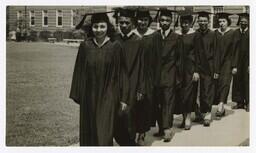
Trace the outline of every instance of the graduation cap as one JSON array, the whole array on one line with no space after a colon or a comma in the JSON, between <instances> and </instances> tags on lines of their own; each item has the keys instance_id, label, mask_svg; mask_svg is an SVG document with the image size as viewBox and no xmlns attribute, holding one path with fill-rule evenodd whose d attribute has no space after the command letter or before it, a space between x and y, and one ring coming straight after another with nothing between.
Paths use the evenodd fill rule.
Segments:
<instances>
[{"instance_id":1,"label":"graduation cap","mask_svg":"<svg viewBox=\"0 0 256 153\"><path fill-rule=\"evenodd\" d=\"M115 10L115 14L116 16L115 17L123 16L126 17L134 18L135 17L135 13L136 9L130 8L126 7L128 8L123 7L125 8L117 8L113 10Z\"/></svg>"},{"instance_id":2,"label":"graduation cap","mask_svg":"<svg viewBox=\"0 0 256 153\"><path fill-rule=\"evenodd\" d=\"M219 13L216 13L217 17L219 18L223 18L228 19L230 15L232 15L234 14L223 12Z\"/></svg>"},{"instance_id":3,"label":"graduation cap","mask_svg":"<svg viewBox=\"0 0 256 153\"><path fill-rule=\"evenodd\" d=\"M249 13L238 13L237 15L239 16L238 20L237 25L239 25L241 18L247 18L249 21Z\"/></svg>"},{"instance_id":4,"label":"graduation cap","mask_svg":"<svg viewBox=\"0 0 256 153\"><path fill-rule=\"evenodd\" d=\"M107 15L108 13L112 13L116 11L109 11L107 12L103 12L87 13L85 14L82 19L79 23L75 28L76 29L81 29L83 27L84 23L85 20L87 16L91 15L91 23L96 23L102 21L104 21L108 23L109 21L109 19Z\"/></svg>"},{"instance_id":5,"label":"graduation cap","mask_svg":"<svg viewBox=\"0 0 256 153\"><path fill-rule=\"evenodd\" d=\"M234 14L223 12L219 13L216 13L217 18L220 19L226 19L228 22L228 26L232 25L231 24L231 18L230 20L229 16ZM218 21L218 20L217 19L217 21Z\"/></svg>"},{"instance_id":6,"label":"graduation cap","mask_svg":"<svg viewBox=\"0 0 256 153\"><path fill-rule=\"evenodd\" d=\"M149 17L152 21L152 17L150 15L150 9L148 8L140 7L136 9L136 15L134 16L138 19L139 18Z\"/></svg>"},{"instance_id":7,"label":"graduation cap","mask_svg":"<svg viewBox=\"0 0 256 153\"><path fill-rule=\"evenodd\" d=\"M154 21L157 21L157 18L163 16L167 16L172 17L173 13L176 13L178 11L167 9L169 8L159 8L159 10L158 10L156 15L154 19Z\"/></svg>"},{"instance_id":8,"label":"graduation cap","mask_svg":"<svg viewBox=\"0 0 256 153\"><path fill-rule=\"evenodd\" d=\"M209 15L213 13L211 13L206 11L200 11L195 13L199 14L198 15L198 19L200 17L207 17L209 20Z\"/></svg>"},{"instance_id":9,"label":"graduation cap","mask_svg":"<svg viewBox=\"0 0 256 153\"><path fill-rule=\"evenodd\" d=\"M119 7L117 8L113 8L113 9L115 12L113 16L116 20L116 24L118 21L118 17L122 16L124 17L135 18L135 15L136 9L132 8L124 7L123 8Z\"/></svg>"},{"instance_id":10,"label":"graduation cap","mask_svg":"<svg viewBox=\"0 0 256 153\"><path fill-rule=\"evenodd\" d=\"M180 18L180 22L185 21L183 20L188 20L191 24L192 22L192 27L194 25L195 21L193 17L193 15L196 13L189 11L181 11L177 12L178 14L177 21L176 19L175 27L179 26L178 25L178 21Z\"/></svg>"}]
</instances>

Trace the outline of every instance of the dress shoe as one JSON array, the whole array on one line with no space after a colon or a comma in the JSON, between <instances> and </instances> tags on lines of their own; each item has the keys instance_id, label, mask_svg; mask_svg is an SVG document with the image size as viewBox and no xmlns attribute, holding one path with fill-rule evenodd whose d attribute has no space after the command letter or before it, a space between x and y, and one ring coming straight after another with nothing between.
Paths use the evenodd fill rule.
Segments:
<instances>
[{"instance_id":1,"label":"dress shoe","mask_svg":"<svg viewBox=\"0 0 256 153\"><path fill-rule=\"evenodd\" d=\"M184 128L185 126L185 121L184 121L180 124L179 128Z\"/></svg>"},{"instance_id":2,"label":"dress shoe","mask_svg":"<svg viewBox=\"0 0 256 153\"><path fill-rule=\"evenodd\" d=\"M139 134L137 141L137 145L140 146L145 146L145 135L146 137L145 133L143 134Z\"/></svg>"},{"instance_id":3,"label":"dress shoe","mask_svg":"<svg viewBox=\"0 0 256 153\"><path fill-rule=\"evenodd\" d=\"M171 133L167 133L164 135L164 139L163 142L170 142L171 140Z\"/></svg>"},{"instance_id":4,"label":"dress shoe","mask_svg":"<svg viewBox=\"0 0 256 153\"><path fill-rule=\"evenodd\" d=\"M212 122L208 119L206 119L203 121L203 125L206 127L209 127L210 126L210 122Z\"/></svg>"},{"instance_id":5,"label":"dress shoe","mask_svg":"<svg viewBox=\"0 0 256 153\"><path fill-rule=\"evenodd\" d=\"M156 132L158 133L154 133L153 136L156 137L160 137L164 136L164 132Z\"/></svg>"},{"instance_id":6,"label":"dress shoe","mask_svg":"<svg viewBox=\"0 0 256 153\"><path fill-rule=\"evenodd\" d=\"M202 123L204 121L203 117L200 117L196 116L196 118L192 121L198 123Z\"/></svg>"},{"instance_id":7,"label":"dress shoe","mask_svg":"<svg viewBox=\"0 0 256 153\"><path fill-rule=\"evenodd\" d=\"M239 103L240 104L238 104L234 106L232 106L232 109L244 109L244 105Z\"/></svg>"},{"instance_id":8,"label":"dress shoe","mask_svg":"<svg viewBox=\"0 0 256 153\"><path fill-rule=\"evenodd\" d=\"M225 109L222 111L217 111L215 115L216 115L218 121L219 120L221 119L221 117L225 116Z\"/></svg>"},{"instance_id":9,"label":"dress shoe","mask_svg":"<svg viewBox=\"0 0 256 153\"><path fill-rule=\"evenodd\" d=\"M248 111L249 113L249 105L246 105L245 109L247 113Z\"/></svg>"},{"instance_id":10,"label":"dress shoe","mask_svg":"<svg viewBox=\"0 0 256 153\"><path fill-rule=\"evenodd\" d=\"M184 131L185 130L190 130L191 128L191 124L189 125L185 125Z\"/></svg>"}]
</instances>

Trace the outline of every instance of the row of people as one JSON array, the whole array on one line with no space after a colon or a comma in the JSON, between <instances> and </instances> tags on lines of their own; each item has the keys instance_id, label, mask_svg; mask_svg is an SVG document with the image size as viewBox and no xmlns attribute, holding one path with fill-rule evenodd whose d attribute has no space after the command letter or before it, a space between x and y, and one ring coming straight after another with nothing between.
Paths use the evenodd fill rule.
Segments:
<instances>
[{"instance_id":1,"label":"row of people","mask_svg":"<svg viewBox=\"0 0 256 153\"><path fill-rule=\"evenodd\" d=\"M114 11L119 27L119 34L114 34L112 26L106 13L100 13L92 14L91 23L88 34L91 38L80 44L73 75L70 97L80 105L80 146L113 145L113 138L122 146L133 145L143 145L147 131L157 123L159 130L154 136L164 136L164 142L169 142L171 138L174 114L183 114L183 127L188 131L191 127L191 114L197 106L196 98L200 92L200 111L203 115L203 126L210 126L212 104L218 104L216 116L220 118L225 115L224 105L227 101L232 74L234 74L234 90L240 107L245 101L248 105L248 82L249 75L248 71L249 65L249 49L248 14L240 14L239 23L241 28L234 31L229 28L231 21L227 13L218 14L219 29L212 31L208 28L210 12L198 12L198 19L199 29L194 32L192 28L194 21L192 14L186 11L178 12L181 29L180 32L175 32L171 26L174 11L163 8L159 9L156 17L160 26L160 30L154 31L149 28L152 19L148 10L135 10L128 8L119 8ZM243 83L244 90L236 87ZM201 91L197 91L199 83Z\"/></svg>"}]
</instances>

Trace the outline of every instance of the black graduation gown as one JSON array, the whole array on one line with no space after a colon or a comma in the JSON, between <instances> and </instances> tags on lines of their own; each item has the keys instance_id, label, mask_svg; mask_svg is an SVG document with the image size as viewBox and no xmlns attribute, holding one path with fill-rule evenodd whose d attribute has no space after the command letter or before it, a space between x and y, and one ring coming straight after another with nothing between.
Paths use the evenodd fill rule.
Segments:
<instances>
[{"instance_id":1,"label":"black graduation gown","mask_svg":"<svg viewBox=\"0 0 256 153\"><path fill-rule=\"evenodd\" d=\"M128 79L125 86L129 86L128 96L127 98L128 110L122 113L117 114L116 127L117 134L115 134L117 138L116 137L117 142L121 145L132 145L130 140L130 142L129 143L129 139L134 140L136 135L137 128L137 124L139 124L136 118L137 118L136 111L141 111L136 108L137 104L138 103L136 99L137 97L137 92L139 92L140 88L141 79L142 67L141 53L139 49L140 43L141 38L135 34L133 33L130 37L126 38L119 34L114 38L118 41L119 41L123 48L123 53L126 67L126 71ZM129 134L126 133L129 132Z\"/></svg>"},{"instance_id":2,"label":"black graduation gown","mask_svg":"<svg viewBox=\"0 0 256 153\"><path fill-rule=\"evenodd\" d=\"M122 87L123 83L121 67L122 55L122 50L121 46L118 42L114 42L108 41L106 44L99 48L92 40L93 39L89 39L82 43L81 42L78 52L74 70L72 83L71 87L70 98L80 105L80 146L108 146L113 145L113 134L114 116L116 107L125 95Z\"/></svg>"},{"instance_id":3,"label":"black graduation gown","mask_svg":"<svg viewBox=\"0 0 256 153\"><path fill-rule=\"evenodd\" d=\"M241 33L240 29L236 29L234 33L235 51L235 55L233 58L233 64L232 66L237 68L238 69L237 74L233 76L233 82L232 97L232 101L238 102L239 103L244 104L244 102L248 103L249 101L249 74L248 70L249 64L249 33L248 29L245 33Z\"/></svg>"},{"instance_id":4,"label":"black graduation gown","mask_svg":"<svg viewBox=\"0 0 256 153\"><path fill-rule=\"evenodd\" d=\"M212 105L214 101L215 89L215 81L213 77L215 72L216 73L218 72L217 68L219 64L219 57L218 59L215 50L216 52L216 44L215 33L209 29L205 32L203 32L199 30L196 31L196 39L195 43L196 47L196 50L198 54L199 71L200 77L200 112L204 113L209 112L211 112Z\"/></svg>"},{"instance_id":5,"label":"black graduation gown","mask_svg":"<svg viewBox=\"0 0 256 153\"><path fill-rule=\"evenodd\" d=\"M157 52L159 48L160 44L159 37L155 33L148 35L147 35L142 38L140 47L140 51L142 55L141 60L142 67L141 76L142 80L140 84L139 91L145 95L144 99L137 104L141 106L136 107L138 108L137 115L137 119L138 123L140 120L140 124L141 126L137 129L139 133L145 132L149 130L151 126L155 126L155 121L153 125L152 124L152 118L154 118L154 115L157 115L152 112L153 97L154 87L156 83L155 81L156 75L155 75L157 64L158 64L157 59Z\"/></svg>"},{"instance_id":6,"label":"black graduation gown","mask_svg":"<svg viewBox=\"0 0 256 153\"><path fill-rule=\"evenodd\" d=\"M155 126L156 119L160 129L166 129L172 127L173 123L173 114L175 104L176 86L180 78L179 73L180 55L182 48L182 42L180 38L179 40L179 35L175 33L171 30L164 40L162 37L160 29L154 33L154 41L152 42L153 46L152 48L155 55L154 64L154 79L154 97L153 102L152 109L154 116L152 116L151 126Z\"/></svg>"},{"instance_id":7,"label":"black graduation gown","mask_svg":"<svg viewBox=\"0 0 256 153\"><path fill-rule=\"evenodd\" d=\"M228 31L223 35L217 30L215 30L216 40L216 46L217 44L216 51L217 55L219 59L219 69L219 78L217 82L216 96L214 102L215 104L219 104L217 103L221 102L227 103L227 98L229 93L230 85L232 77L232 59L234 55L234 43L233 39L234 35L234 31L231 29Z\"/></svg>"},{"instance_id":8,"label":"black graduation gown","mask_svg":"<svg viewBox=\"0 0 256 153\"><path fill-rule=\"evenodd\" d=\"M182 57L183 64L181 88L178 89L177 96L177 105L175 109L175 113L177 114L184 113L190 113L194 111L195 110L197 94L198 82L193 82L192 79L193 75L195 72L199 73L198 66L198 55L195 48L195 42L197 41L195 32L192 33L180 35L183 44Z\"/></svg>"}]
</instances>

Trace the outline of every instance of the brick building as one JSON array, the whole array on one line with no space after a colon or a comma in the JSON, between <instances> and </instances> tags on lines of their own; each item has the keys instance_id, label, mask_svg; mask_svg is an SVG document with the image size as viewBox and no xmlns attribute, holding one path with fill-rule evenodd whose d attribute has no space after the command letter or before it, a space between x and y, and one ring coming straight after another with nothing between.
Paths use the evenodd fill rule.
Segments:
<instances>
[{"instance_id":1,"label":"brick building","mask_svg":"<svg viewBox=\"0 0 256 153\"><path fill-rule=\"evenodd\" d=\"M82 15L88 12L106 11L111 10L112 6L7 6L7 34L11 31L16 31L18 27L19 31L26 30L34 31L38 37L41 32L47 32L51 35L47 37L53 36L53 33L59 32L68 33L72 33L76 24L78 24L82 17ZM249 13L249 6L184 6L186 7L180 6L170 6L171 9L176 10L180 10L189 9L192 11L203 11L201 10L212 12L212 13L223 12L223 11L236 14L236 13L247 12ZM232 16L231 15L232 21L231 27L236 27L236 23L238 18L237 14ZM211 22L210 24L211 28L217 28L213 21L215 17L211 15ZM153 23L151 28L158 28L157 23ZM151 14L153 18L157 11L152 11ZM173 17L173 25L175 22L177 17ZM198 27L195 21L194 29ZM111 19L114 24L114 20L112 17ZM158 8L153 6L152 6L152 8Z\"/></svg>"}]
</instances>

